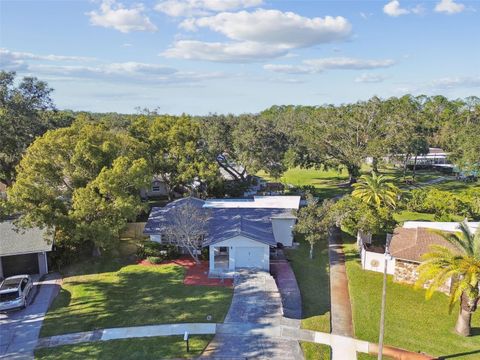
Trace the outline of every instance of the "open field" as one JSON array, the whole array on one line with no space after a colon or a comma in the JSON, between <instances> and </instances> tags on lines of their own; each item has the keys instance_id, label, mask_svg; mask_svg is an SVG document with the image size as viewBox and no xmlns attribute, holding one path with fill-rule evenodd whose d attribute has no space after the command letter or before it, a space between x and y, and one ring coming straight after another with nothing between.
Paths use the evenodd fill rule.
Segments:
<instances>
[{"instance_id":1,"label":"open field","mask_svg":"<svg viewBox=\"0 0 480 360\"><path fill-rule=\"evenodd\" d=\"M41 332L41 336L49 336L59 334L85 331L104 328L180 322L206 322L208 314L212 316L211 322L222 322L231 302L232 289L220 287L194 286L185 286L183 282L185 268L175 265L149 267L138 265L129 265L116 271L85 275L73 276L64 279L60 293L54 301L46 316Z\"/></svg>"},{"instance_id":2,"label":"open field","mask_svg":"<svg viewBox=\"0 0 480 360\"><path fill-rule=\"evenodd\" d=\"M300 248L293 250L288 250L287 255L293 269L299 286L301 291L303 312L302 328L325 332L330 332L330 297L328 248L326 243L321 243L316 246L314 252L314 257L311 261L308 257L309 246L305 241L301 241ZM330 359L330 349L327 345L308 343L301 343L306 359L312 359L325 360Z\"/></svg>"},{"instance_id":3,"label":"open field","mask_svg":"<svg viewBox=\"0 0 480 360\"><path fill-rule=\"evenodd\" d=\"M473 319L473 336L466 338L456 335L453 331L457 313L457 306L452 314L448 314L448 297L441 293L436 293L430 301L425 300L425 290L416 290L410 285L394 283L392 277L389 277L387 291L387 305L385 339L386 344L403 348L413 351L422 351L435 356L441 356L445 358L471 360L480 358L480 312L475 313ZM361 339L378 343L378 335L383 274L362 270L353 244L347 244L346 248L347 260L347 269L356 336ZM351 237L345 236L346 240L351 242Z\"/></svg>"},{"instance_id":4,"label":"open field","mask_svg":"<svg viewBox=\"0 0 480 360\"><path fill-rule=\"evenodd\" d=\"M305 169L296 167L288 169L281 178L276 180L267 175L264 171L257 174L269 181L279 181L285 184L289 184L295 186L315 186L315 195L321 198L330 198L348 193L352 190L347 184L349 179L347 171L341 169L340 171L331 169L327 170L309 169ZM416 182L420 183L432 180L441 177L447 176L441 172L430 170L417 170ZM404 185L403 178L403 171L397 168L389 167L380 169L381 173L392 177L394 183L400 186ZM360 171L364 174L370 173L371 169L368 165L364 165Z\"/></svg>"},{"instance_id":5,"label":"open field","mask_svg":"<svg viewBox=\"0 0 480 360\"><path fill-rule=\"evenodd\" d=\"M192 336L189 341L190 343L190 352L187 352L183 337L179 336L142 338L115 340L105 342L85 343L76 345L58 346L60 347L40 349L35 352L35 358L39 360L63 360L67 359L72 360L97 359L108 360L129 359L136 360L151 359L192 358L199 356L211 340L212 336L207 335L205 336Z\"/></svg>"}]
</instances>

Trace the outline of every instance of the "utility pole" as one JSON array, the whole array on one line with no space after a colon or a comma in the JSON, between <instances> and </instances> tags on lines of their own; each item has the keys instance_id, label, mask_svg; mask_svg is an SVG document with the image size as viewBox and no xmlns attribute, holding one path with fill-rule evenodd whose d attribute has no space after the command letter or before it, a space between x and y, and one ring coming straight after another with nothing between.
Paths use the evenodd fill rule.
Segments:
<instances>
[{"instance_id":1,"label":"utility pole","mask_svg":"<svg viewBox=\"0 0 480 360\"><path fill-rule=\"evenodd\" d=\"M381 315L380 320L379 333L378 360L382 360L383 356L383 348L384 336L385 328L384 330L385 321L386 299L387 274L388 262L391 258L388 249L392 235L387 233L387 235L384 258L383 286L382 292Z\"/></svg>"}]
</instances>

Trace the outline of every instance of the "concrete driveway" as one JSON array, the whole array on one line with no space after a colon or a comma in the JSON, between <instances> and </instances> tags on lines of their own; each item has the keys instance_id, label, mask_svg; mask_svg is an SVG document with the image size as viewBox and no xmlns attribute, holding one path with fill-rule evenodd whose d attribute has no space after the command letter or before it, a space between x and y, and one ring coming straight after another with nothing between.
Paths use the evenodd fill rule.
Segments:
<instances>
[{"instance_id":1,"label":"concrete driveway","mask_svg":"<svg viewBox=\"0 0 480 360\"><path fill-rule=\"evenodd\" d=\"M29 297L29 304L26 309L0 314L0 359L10 359L14 360L33 359L33 352L36 346L44 316L51 302L58 292L60 287L58 274L48 275L42 282L34 282L34 287Z\"/></svg>"},{"instance_id":2,"label":"concrete driveway","mask_svg":"<svg viewBox=\"0 0 480 360\"><path fill-rule=\"evenodd\" d=\"M270 360L274 359L291 360L298 360L304 358L297 340L280 339L278 331L279 327L288 320L283 317L281 297L274 279L270 274L262 271L241 271L235 282L235 288L231 306L223 324L217 326L217 334L199 359L255 359Z\"/></svg>"}]
</instances>

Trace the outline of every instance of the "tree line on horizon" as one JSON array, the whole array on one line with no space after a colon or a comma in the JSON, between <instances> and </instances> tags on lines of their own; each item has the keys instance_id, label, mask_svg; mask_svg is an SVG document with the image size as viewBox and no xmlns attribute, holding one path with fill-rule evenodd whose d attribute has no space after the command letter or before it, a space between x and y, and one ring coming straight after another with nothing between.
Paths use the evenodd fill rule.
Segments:
<instances>
[{"instance_id":1,"label":"tree line on horizon","mask_svg":"<svg viewBox=\"0 0 480 360\"><path fill-rule=\"evenodd\" d=\"M474 170L480 168L480 97L450 100L442 96L406 96L383 99L376 97L350 104L313 106L273 106L257 114L190 116L186 114L175 116L146 111L135 114L97 113L62 111L56 109L51 98L52 89L44 82L32 77L15 80L15 73L1 71L0 76L0 181L8 186L8 200L0 203L0 214L21 213L19 225L55 228L56 244L65 244L73 252L80 244L91 243L98 251L111 247L118 239L121 229L146 209L139 195L140 189L149 187L153 175L160 176L171 193L177 191L204 196L223 196L228 189L220 174L221 168L240 184L248 182L248 175L262 170L277 179L290 167L346 169L353 184L366 158L371 158L373 170L377 170L385 157L401 156L405 166L410 158L427 153L429 147L440 147L450 153L453 160L462 168Z\"/></svg>"}]
</instances>

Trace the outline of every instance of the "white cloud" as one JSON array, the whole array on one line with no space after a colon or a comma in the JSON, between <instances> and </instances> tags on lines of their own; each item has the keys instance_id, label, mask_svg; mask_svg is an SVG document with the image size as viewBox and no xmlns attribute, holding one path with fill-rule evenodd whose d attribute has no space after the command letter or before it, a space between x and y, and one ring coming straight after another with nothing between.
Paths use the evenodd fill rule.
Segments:
<instances>
[{"instance_id":1,"label":"white cloud","mask_svg":"<svg viewBox=\"0 0 480 360\"><path fill-rule=\"evenodd\" d=\"M420 4L417 5L411 9L411 12L414 14L419 15L423 15L425 12L426 11L424 6Z\"/></svg>"},{"instance_id":2,"label":"white cloud","mask_svg":"<svg viewBox=\"0 0 480 360\"><path fill-rule=\"evenodd\" d=\"M401 8L400 3L398 0L392 0L383 7L383 12L388 15L393 17L397 17L403 15L409 14L411 12L405 8Z\"/></svg>"},{"instance_id":3,"label":"white cloud","mask_svg":"<svg viewBox=\"0 0 480 360\"><path fill-rule=\"evenodd\" d=\"M255 42L292 48L305 47L345 39L351 34L351 24L342 16L332 17L332 16L309 18L301 16L292 12L283 12L275 10L258 9L252 12L242 11L234 13L228 12L220 13L214 16L190 19L180 25L188 30L192 30L198 27L205 27L222 34L233 40Z\"/></svg>"},{"instance_id":4,"label":"white cloud","mask_svg":"<svg viewBox=\"0 0 480 360\"><path fill-rule=\"evenodd\" d=\"M137 4L128 9L124 7L124 5L113 0L103 0L98 11L93 11L86 13L90 17L90 21L92 25L108 28L112 28L121 32L126 33L134 31L156 31L157 28L144 13L145 11L143 4Z\"/></svg>"},{"instance_id":5,"label":"white cloud","mask_svg":"<svg viewBox=\"0 0 480 360\"><path fill-rule=\"evenodd\" d=\"M337 57L335 58L325 58L304 60L301 65L268 64L264 65L264 69L280 73L297 74L308 74L319 73L328 70L342 69L345 70L362 70L369 69L386 68L394 65L395 61L390 59L378 60L361 59L355 58Z\"/></svg>"},{"instance_id":6,"label":"white cloud","mask_svg":"<svg viewBox=\"0 0 480 360\"><path fill-rule=\"evenodd\" d=\"M145 83L158 83L173 84L178 83L183 85L189 83L196 83L201 81L215 78L226 77L225 73L219 72L188 72L179 70L165 65L136 62L103 63L94 58L74 56L48 55L38 55L26 52L16 52L6 49L0 48L0 68L7 70L12 70L17 71L23 75L41 75L43 79L66 80L73 81L78 78L94 80L102 80L110 82Z\"/></svg>"},{"instance_id":7,"label":"white cloud","mask_svg":"<svg viewBox=\"0 0 480 360\"><path fill-rule=\"evenodd\" d=\"M220 62L229 62L240 63L260 61L271 58L282 56L288 54L288 49L283 49L277 46L270 46L255 42L207 42L192 40L180 40L175 42L172 46L159 55L169 58L192 59Z\"/></svg>"},{"instance_id":8,"label":"white cloud","mask_svg":"<svg viewBox=\"0 0 480 360\"><path fill-rule=\"evenodd\" d=\"M459 13L465 10L465 5L460 3L457 3L453 0L441 0L440 2L436 4L435 9L436 12L440 12L445 13L450 15L451 14Z\"/></svg>"},{"instance_id":9,"label":"white cloud","mask_svg":"<svg viewBox=\"0 0 480 360\"><path fill-rule=\"evenodd\" d=\"M224 35L232 41L228 42L205 42L194 40L179 40L160 55L171 58L196 59L214 61L243 63L262 60L287 55L289 50L307 47L323 43L331 42L346 39L350 34L352 25L344 18L327 16L323 18L307 18L291 12L283 12L276 10L258 9L252 12L242 11L234 13L230 12L223 12L213 16L186 19L180 25L184 30L195 31L199 28L207 28Z\"/></svg>"},{"instance_id":10,"label":"white cloud","mask_svg":"<svg viewBox=\"0 0 480 360\"><path fill-rule=\"evenodd\" d=\"M386 79L386 75L368 73L364 73L356 78L355 77L355 82L360 83L377 83L382 82Z\"/></svg>"},{"instance_id":11,"label":"white cloud","mask_svg":"<svg viewBox=\"0 0 480 360\"><path fill-rule=\"evenodd\" d=\"M213 12L220 12L239 9L243 9L251 7L255 7L263 4L263 0L168 0L159 2L155 7L155 10L166 14L173 17L180 17L203 16L211 14Z\"/></svg>"},{"instance_id":12,"label":"white cloud","mask_svg":"<svg viewBox=\"0 0 480 360\"><path fill-rule=\"evenodd\" d=\"M27 66L26 60L43 61L78 61L82 62L94 60L94 58L77 56L51 55L38 55L27 52L21 52L11 51L4 48L0 48L0 67L1 67L7 70L18 70L25 69Z\"/></svg>"},{"instance_id":13,"label":"white cloud","mask_svg":"<svg viewBox=\"0 0 480 360\"><path fill-rule=\"evenodd\" d=\"M458 77L447 77L434 80L431 85L435 88L442 89L450 89L460 87L464 87L473 88L480 87L480 76L476 76L466 77L456 76Z\"/></svg>"},{"instance_id":14,"label":"white cloud","mask_svg":"<svg viewBox=\"0 0 480 360\"><path fill-rule=\"evenodd\" d=\"M297 65L281 64L267 64L262 67L266 70L279 73L292 74L307 74L312 73L312 69L310 67Z\"/></svg>"}]
</instances>

